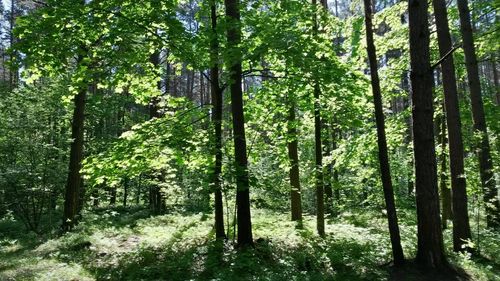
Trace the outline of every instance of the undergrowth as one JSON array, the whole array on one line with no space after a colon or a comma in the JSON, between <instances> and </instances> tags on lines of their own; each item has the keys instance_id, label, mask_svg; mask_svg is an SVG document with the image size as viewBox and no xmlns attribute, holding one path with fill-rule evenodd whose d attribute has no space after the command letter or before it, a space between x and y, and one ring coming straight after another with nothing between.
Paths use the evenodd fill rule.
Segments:
<instances>
[{"instance_id":1,"label":"undergrowth","mask_svg":"<svg viewBox=\"0 0 500 281\"><path fill-rule=\"evenodd\" d=\"M227 241L215 241L212 226L212 216L201 213L175 213L152 217L147 210L118 208L96 210L85 214L85 219L70 233L60 236L52 232L43 236L19 232L19 223L11 219L0 221L0 280L230 280L428 280L424 279L396 279L391 268L391 255L385 216L381 214L361 212L344 213L338 217L328 219L326 234L324 240L315 235L315 217L306 215L302 226L290 221L287 214L275 213L265 210L253 210L253 223L255 247L236 251L231 230ZM452 264L463 269L471 280L499 280L498 235L490 232L481 232L481 255L472 255L448 253ZM413 256L416 245L416 226L410 218L410 224L401 224L402 243L407 256ZM450 248L451 231L445 230L446 247Z\"/></svg>"}]
</instances>

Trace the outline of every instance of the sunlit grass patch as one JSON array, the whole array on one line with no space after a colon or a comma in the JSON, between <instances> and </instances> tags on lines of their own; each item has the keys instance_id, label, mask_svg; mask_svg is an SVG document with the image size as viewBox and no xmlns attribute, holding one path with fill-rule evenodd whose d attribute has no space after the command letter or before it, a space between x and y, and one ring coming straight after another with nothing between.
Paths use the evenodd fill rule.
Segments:
<instances>
[{"instance_id":1,"label":"sunlit grass patch","mask_svg":"<svg viewBox=\"0 0 500 281\"><path fill-rule=\"evenodd\" d=\"M156 216L151 216L143 210L118 210L99 210L94 213L87 213L87 217L73 231L62 236L49 239L26 233L18 240L5 237L0 244L0 280L199 280L309 280L313 281L330 280L388 280L392 256L385 217L376 212L352 213L329 219L326 225L326 235L324 239L316 235L316 219L314 215L305 214L302 224L290 221L289 214L257 209L252 210L252 218L255 247L244 250L235 249L232 220L229 219L231 230L227 241L215 241L213 230L213 215L200 213L174 213ZM464 255L449 254L452 263L461 267L475 280L496 280L498 274L497 247L498 236L493 233L482 233L481 243L485 261ZM407 258L413 258L416 244L416 229L414 224L401 224L402 242ZM450 248L451 230L444 232L446 247Z\"/></svg>"}]
</instances>

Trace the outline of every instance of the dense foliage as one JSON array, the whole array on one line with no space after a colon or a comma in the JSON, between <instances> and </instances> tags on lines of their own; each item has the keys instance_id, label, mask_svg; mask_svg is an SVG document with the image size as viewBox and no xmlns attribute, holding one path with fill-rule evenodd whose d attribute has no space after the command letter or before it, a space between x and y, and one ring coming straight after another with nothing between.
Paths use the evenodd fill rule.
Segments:
<instances>
[{"instance_id":1,"label":"dense foliage","mask_svg":"<svg viewBox=\"0 0 500 281\"><path fill-rule=\"evenodd\" d=\"M475 97L469 87L468 53L464 42L463 19L455 0L447 4L447 19L454 48L447 55L453 58L458 92L460 135L463 140L464 172L471 235L462 241L464 248L452 253L454 232L447 220L453 221L450 190L454 188L446 121L442 63L434 19L425 24L430 28L430 62L433 79L433 127L440 198L441 214L445 249L451 265L425 274L410 265L390 268L392 258L387 225L387 192L381 177L380 133L375 116L373 83L366 50L369 46L362 1L248 0L143 0L70 1L66 0L9 0L0 5L0 54L0 278L4 280L367 280L405 280L405 276L414 275L421 280L457 280L466 276L472 280L500 280L498 217L498 187L500 171L500 89L498 83L498 3L490 0L476 0L469 3L485 120L485 131L478 130ZM371 0L373 30L392 185L405 259L418 257L417 227L425 223L416 214L416 200L422 191L416 184L414 151L415 113L412 109L409 9L407 1ZM248 172L253 239L249 246L237 240L243 172ZM216 239L213 229L218 199L222 200L224 239ZM238 110L234 88L242 87L244 122L234 125ZM326 213L326 235L316 235L313 216ZM488 139L490 171L483 171L483 158L484 140ZM290 211L299 210L304 219L290 223ZM247 156L248 167L240 167L237 151ZM234 81L234 66L241 66L242 82ZM221 121L217 121L217 95L222 96ZM246 147L242 147L238 126L244 126ZM237 6L240 18L225 13ZM299 193L299 205L290 197ZM222 156L220 167L217 158L219 148ZM434 17L432 6L425 12Z\"/></svg>"}]
</instances>

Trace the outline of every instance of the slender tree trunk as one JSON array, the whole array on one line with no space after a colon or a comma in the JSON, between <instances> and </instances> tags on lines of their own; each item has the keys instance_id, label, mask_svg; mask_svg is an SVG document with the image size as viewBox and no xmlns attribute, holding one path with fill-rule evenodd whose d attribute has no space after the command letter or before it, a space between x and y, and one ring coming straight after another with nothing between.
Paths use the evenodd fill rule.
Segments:
<instances>
[{"instance_id":1,"label":"slender tree trunk","mask_svg":"<svg viewBox=\"0 0 500 281\"><path fill-rule=\"evenodd\" d=\"M428 24L428 2L424 0L409 0L409 9L410 48L411 70L411 86L413 107L412 111L413 123L413 135L415 170L418 240L416 262L422 266L430 268L437 268L446 264L443 246L443 240L440 221L440 213L437 180L437 169L433 127L433 79L430 64L430 52L429 48L430 36Z\"/></svg>"},{"instance_id":2,"label":"slender tree trunk","mask_svg":"<svg viewBox=\"0 0 500 281\"><path fill-rule=\"evenodd\" d=\"M299 169L298 146L297 123L295 109L296 111L295 101L293 98L289 98L288 119L287 129L288 131L288 144L287 142L288 149L288 153L290 164L289 176L291 188L290 197L291 195L291 217L292 221L302 221L301 189Z\"/></svg>"},{"instance_id":3,"label":"slender tree trunk","mask_svg":"<svg viewBox=\"0 0 500 281\"><path fill-rule=\"evenodd\" d=\"M159 111L159 107L158 105L160 101L160 97L153 97L149 107L150 112L149 113L150 118L157 118L161 117L161 115ZM159 67L160 63L160 53L161 52L157 51L150 56L150 61L155 67ZM160 82L159 80L157 84L157 88L160 92L162 87L161 80Z\"/></svg>"},{"instance_id":4,"label":"slender tree trunk","mask_svg":"<svg viewBox=\"0 0 500 281\"><path fill-rule=\"evenodd\" d=\"M16 40L15 39L14 31L16 19L17 0L11 0L11 4L9 18L9 46L12 48ZM9 81L10 89L11 91L17 87L18 80L19 76L18 70L16 66L14 66L10 68L9 73ZM11 53L11 58L17 56L17 53L14 48L12 55Z\"/></svg>"},{"instance_id":5,"label":"slender tree trunk","mask_svg":"<svg viewBox=\"0 0 500 281\"><path fill-rule=\"evenodd\" d=\"M412 151L412 146L410 145L413 141L413 124L411 118L409 118L408 121L408 134L406 139L405 140L405 144L406 144L408 148L407 153L410 154L409 158L407 180L407 193L408 197L412 197L413 193L415 189L415 182L414 178L415 174L414 163L415 162L414 151ZM410 93L410 100L411 98L411 91Z\"/></svg>"},{"instance_id":6,"label":"slender tree trunk","mask_svg":"<svg viewBox=\"0 0 500 281\"><path fill-rule=\"evenodd\" d=\"M219 54L219 47L217 33L217 23L216 0L211 0L211 23L212 35L213 37L211 43L211 63L210 76L213 113L213 120L215 132L215 145L214 149L215 157L213 181L215 208L215 223L216 237L217 239L226 238L224 227L223 202L221 183L222 159L222 129L223 93L220 87L219 80L219 66L218 62Z\"/></svg>"},{"instance_id":7,"label":"slender tree trunk","mask_svg":"<svg viewBox=\"0 0 500 281\"><path fill-rule=\"evenodd\" d=\"M497 106L500 106L500 89L498 73L496 63L496 56L492 56L492 69L493 73L494 89L494 93Z\"/></svg>"},{"instance_id":8,"label":"slender tree trunk","mask_svg":"<svg viewBox=\"0 0 500 281\"><path fill-rule=\"evenodd\" d=\"M135 205L136 203L137 207L140 203L140 201L142 186L142 174L140 174L136 183Z\"/></svg>"},{"instance_id":9,"label":"slender tree trunk","mask_svg":"<svg viewBox=\"0 0 500 281\"><path fill-rule=\"evenodd\" d=\"M414 190L414 160L412 148L411 144L413 139L413 133L411 116L406 119L407 127L407 131L406 129L407 134L404 140L405 150L409 159L407 167L408 167L407 178L407 192L408 198L411 198ZM401 86L409 95L403 98L407 103L407 106L410 107L411 105L411 96L409 72L405 71L402 75L401 80Z\"/></svg>"},{"instance_id":10,"label":"slender tree trunk","mask_svg":"<svg viewBox=\"0 0 500 281\"><path fill-rule=\"evenodd\" d=\"M500 209L496 184L493 172L489 141L481 91L477 60L473 37L469 8L467 0L457 0L460 19L460 26L463 42L469 88L470 88L470 96L474 129L480 136L478 151L480 174L481 182L483 189L486 212L487 224L488 227L496 228L500 227Z\"/></svg>"},{"instance_id":11,"label":"slender tree trunk","mask_svg":"<svg viewBox=\"0 0 500 281\"><path fill-rule=\"evenodd\" d=\"M74 108L72 122L72 142L70 148L70 158L67 181L65 191L63 222L62 227L64 231L70 231L77 221L79 200L82 187L82 181L80 171L83 158L84 138L84 121L85 117L84 113L85 109L85 102L87 90L86 88L82 88L74 98ZM84 58L80 56L77 61L78 66Z\"/></svg>"},{"instance_id":12,"label":"slender tree trunk","mask_svg":"<svg viewBox=\"0 0 500 281\"><path fill-rule=\"evenodd\" d=\"M236 179L237 189L236 193L237 213L237 221L238 225L237 232L237 242L239 247L244 247L253 245L253 240L251 220L249 190L248 165L246 143L244 123L243 94L241 86L242 82L242 64L241 66L242 56L239 46L241 42L240 0L225 0L226 16L229 23L227 27L227 46L232 55L231 60L228 64L231 98L233 126L235 155L236 175Z\"/></svg>"},{"instance_id":13,"label":"slender tree trunk","mask_svg":"<svg viewBox=\"0 0 500 281\"><path fill-rule=\"evenodd\" d=\"M328 11L328 1L326 0L320 0L320 3L325 10Z\"/></svg>"},{"instance_id":14,"label":"slender tree trunk","mask_svg":"<svg viewBox=\"0 0 500 281\"><path fill-rule=\"evenodd\" d=\"M113 206L116 204L117 191L116 187L113 187L110 191L110 199L109 203L112 207Z\"/></svg>"},{"instance_id":15,"label":"slender tree trunk","mask_svg":"<svg viewBox=\"0 0 500 281\"><path fill-rule=\"evenodd\" d=\"M154 214L160 214L162 211L162 193L160 188L157 184L150 189L150 206L152 209ZM150 119L157 118L161 117L159 105L160 97L153 97L151 102L149 106L149 115ZM160 64L160 51L157 51L150 56L150 61L157 69ZM151 175L159 181L163 181L163 177L160 170L160 174L161 175L157 176ZM157 88L161 93L162 87L161 80L157 84Z\"/></svg>"},{"instance_id":16,"label":"slender tree trunk","mask_svg":"<svg viewBox=\"0 0 500 281\"><path fill-rule=\"evenodd\" d=\"M315 140L315 177L317 213L317 231L320 236L325 236L324 205L324 186L322 166L322 151L321 130L320 103L319 101L320 97L320 87L318 82L315 82L314 89L314 100Z\"/></svg>"},{"instance_id":17,"label":"slender tree trunk","mask_svg":"<svg viewBox=\"0 0 500 281\"><path fill-rule=\"evenodd\" d=\"M198 72L199 76L199 82L200 86L199 90L200 96L200 105L203 105L208 104L209 100L209 99L207 96L207 102L205 102L205 85L204 80L203 71L200 71ZM208 96L208 94L206 95Z\"/></svg>"},{"instance_id":18,"label":"slender tree trunk","mask_svg":"<svg viewBox=\"0 0 500 281\"><path fill-rule=\"evenodd\" d=\"M442 228L445 229L447 228L447 221L452 218L451 190L447 184L447 164L446 147L447 143L446 132L446 121L444 115L445 109L443 103L443 115L441 118L440 126L441 126L440 134L441 144L442 149L440 157L441 165L440 184L442 207Z\"/></svg>"},{"instance_id":19,"label":"slender tree trunk","mask_svg":"<svg viewBox=\"0 0 500 281\"><path fill-rule=\"evenodd\" d=\"M314 113L315 135L315 175L316 199L317 232L319 236L323 237L325 236L324 205L324 185L322 161L322 141L321 130L322 128L320 102L321 91L319 83L316 78L314 82ZM318 23L317 14L315 11L313 21L313 35L318 36ZM317 0L312 0L312 4L316 9ZM321 5L324 5L322 0Z\"/></svg>"},{"instance_id":20,"label":"slender tree trunk","mask_svg":"<svg viewBox=\"0 0 500 281\"><path fill-rule=\"evenodd\" d=\"M471 233L469 224L466 183L464 172L464 156L458 96L457 84L453 56L451 55L441 63L446 113L446 117L448 132L451 185L453 193L453 202L452 206L453 210L453 243L455 251L461 251L465 249L463 245L467 244L466 240L471 240ZM443 57L453 49L448 23L446 3L445 0L433 0L440 56Z\"/></svg>"},{"instance_id":21,"label":"slender tree trunk","mask_svg":"<svg viewBox=\"0 0 500 281\"><path fill-rule=\"evenodd\" d=\"M128 196L129 186L129 180L127 177L124 181L124 185L123 186L124 190L123 199L123 206L126 207L127 205Z\"/></svg>"},{"instance_id":22,"label":"slender tree trunk","mask_svg":"<svg viewBox=\"0 0 500 281\"><path fill-rule=\"evenodd\" d=\"M395 265L400 265L404 263L404 256L401 241L392 183L385 130L385 123L383 111L382 100L378 70L376 51L373 38L372 11L373 0L364 0L365 12L365 20L367 40L367 50L370 66L371 82L374 100L375 112L377 131L380 169L387 214L389 230L394 262Z\"/></svg>"}]
</instances>

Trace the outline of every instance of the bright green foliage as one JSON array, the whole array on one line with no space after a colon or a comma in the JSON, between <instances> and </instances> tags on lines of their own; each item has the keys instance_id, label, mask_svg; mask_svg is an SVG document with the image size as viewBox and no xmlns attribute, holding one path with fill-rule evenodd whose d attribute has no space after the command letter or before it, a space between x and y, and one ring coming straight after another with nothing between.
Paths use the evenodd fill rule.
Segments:
<instances>
[{"instance_id":1,"label":"bright green foliage","mask_svg":"<svg viewBox=\"0 0 500 281\"><path fill-rule=\"evenodd\" d=\"M62 98L69 93L64 86L65 81L40 80L33 86L26 86L11 93L7 92L2 97L3 101L0 105L0 157L0 188L2 195L1 212L8 210L14 211L30 230L37 232L44 226L40 224L41 216L55 208L58 194L63 190L65 179L59 175L67 169L66 163L68 144L68 116L66 107L61 106ZM37 95L33 95L33 91L37 91Z\"/></svg>"},{"instance_id":2,"label":"bright green foliage","mask_svg":"<svg viewBox=\"0 0 500 281\"><path fill-rule=\"evenodd\" d=\"M209 146L209 137L206 131L197 130L195 126L209 118L204 108L196 107L184 99L170 98L164 102L169 111L164 112L164 117L152 119L143 123L135 125L128 131L123 132L117 141L107 144L108 148L104 151L92 157L86 159L85 167L83 171L90 185L96 188L103 185L113 188L122 183L123 178L133 179L145 174L161 175L162 180L161 184L163 193L169 195L173 202L177 202L176 196L181 193L180 189L186 184L190 186L200 186L195 192L201 192L208 184L208 178L199 175L203 175L203 171L210 169L211 162ZM177 177L181 173L190 178L184 182L180 182ZM198 175L194 178L188 175Z\"/></svg>"},{"instance_id":3,"label":"bright green foliage","mask_svg":"<svg viewBox=\"0 0 500 281\"><path fill-rule=\"evenodd\" d=\"M216 1L217 35L211 31L210 1L178 0L120 0L92 1L48 0L15 20L15 43L2 59L1 67L11 64L23 72L19 85L11 90L7 71L0 78L0 279L30 280L73 279L84 280L157 280L168 276L172 280L374 280L416 274L405 267L398 273L385 266L390 258L378 164L376 131L366 56L365 30L361 1L330 1L330 12L305 0L241 1L244 107L252 209L256 249L241 252L233 249L236 187L228 71L225 67L235 57L226 47L226 28L234 23L224 17L223 1ZM414 204L407 1L376 0L374 25L390 161L404 250L410 258L415 254L416 221ZM498 235L484 230L477 158L473 149L478 138L473 133L463 53L459 47L453 54L456 66L465 154L465 169L473 229L473 246L490 261L452 254L452 262L464 268L476 280L495 280L498 271ZM472 1L478 57L480 61L483 92L495 174L500 173L499 106L495 102L497 88L491 76L491 61L498 63L498 25L493 0ZM82 222L73 232L59 237L55 236L60 220L68 165L73 95L87 88L83 173L85 190ZM222 133L223 155L221 179L225 224L229 242L213 242L211 209L214 157L214 134L210 93L211 41L218 38L218 61L223 99ZM316 209L314 187L314 82L319 82L323 138L325 182L334 186L333 211L327 218L327 238L320 239L310 230L315 228L312 216ZM287 142L291 140L286 129L291 126L297 129L302 205L304 215L303 230L288 220L290 190ZM457 44L461 41L455 3L449 3L449 18L453 41ZM166 214L153 216L149 209L155 189L160 190ZM442 118L443 88L435 80L435 120ZM432 61L439 61L435 32L431 36ZM292 104L296 111L296 122L289 125L287 118ZM21 234L20 223L38 234ZM313 31L315 13L320 26L317 35ZM447 149L436 143L438 155ZM452 230L444 231L447 244ZM0 20L3 30L9 24Z\"/></svg>"}]
</instances>

